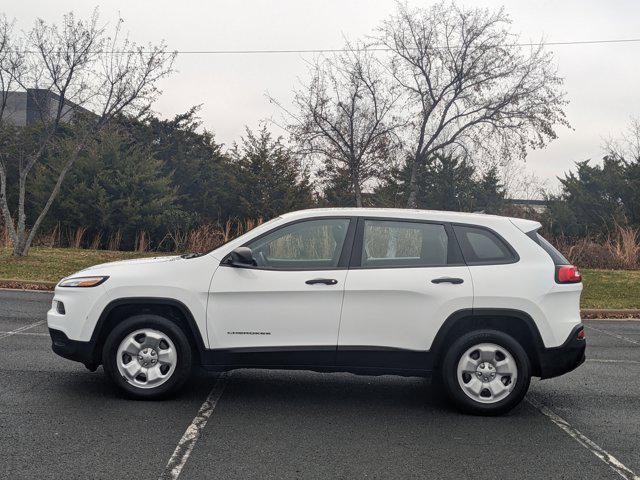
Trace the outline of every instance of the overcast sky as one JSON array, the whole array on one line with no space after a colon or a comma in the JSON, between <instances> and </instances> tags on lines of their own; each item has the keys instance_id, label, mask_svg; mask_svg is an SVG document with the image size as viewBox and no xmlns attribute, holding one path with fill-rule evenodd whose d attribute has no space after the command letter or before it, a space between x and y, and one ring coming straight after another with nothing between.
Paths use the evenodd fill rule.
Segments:
<instances>
[{"instance_id":1,"label":"overcast sky","mask_svg":"<svg viewBox=\"0 0 640 480\"><path fill-rule=\"evenodd\" d=\"M120 14L133 39L139 42L156 42L164 37L171 49L182 50L313 49L342 47L342 37L356 38L370 33L395 7L393 0L288 0L130 1L93 2L85 0L48 2L28 0L5 0L0 11L17 20L20 28L28 28L37 16L49 21L59 21L64 12L72 11L81 16L88 16L95 5L99 6L102 20L114 23ZM620 135L632 116L640 116L640 43L621 44L552 46L570 103L566 112L574 130L559 129L559 138L543 150L530 152L527 161L528 169L555 185L554 178L570 168L575 161L601 158L603 137ZM218 141L229 145L243 134L245 125L256 129L262 120L274 115L274 108L265 97L266 92L286 102L297 77L305 75L305 56L298 54L266 55L184 55L178 57L176 65L178 72L162 83L164 93L154 107L161 116L168 117L202 103L201 116L205 127L214 132ZM529 1L476 1L460 2L504 7L513 20L513 32L521 32L523 40L563 41L626 38L640 38L640 1L563 0ZM409 1L414 5L430 5L431 1Z\"/></svg>"}]
</instances>

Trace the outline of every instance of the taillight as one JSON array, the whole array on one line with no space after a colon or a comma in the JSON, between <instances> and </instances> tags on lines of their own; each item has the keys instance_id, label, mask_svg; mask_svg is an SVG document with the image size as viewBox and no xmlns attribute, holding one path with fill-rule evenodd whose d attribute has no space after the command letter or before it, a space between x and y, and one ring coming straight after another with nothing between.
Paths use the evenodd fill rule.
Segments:
<instances>
[{"instance_id":1,"label":"taillight","mask_svg":"<svg viewBox=\"0 0 640 480\"><path fill-rule=\"evenodd\" d=\"M580 340L584 340L585 338L585 333L584 329L580 329L577 334L577 338Z\"/></svg>"},{"instance_id":2,"label":"taillight","mask_svg":"<svg viewBox=\"0 0 640 480\"><path fill-rule=\"evenodd\" d=\"M565 265L561 266L556 266L556 283L577 283L581 282L582 278L580 272L577 267L570 265Z\"/></svg>"}]
</instances>

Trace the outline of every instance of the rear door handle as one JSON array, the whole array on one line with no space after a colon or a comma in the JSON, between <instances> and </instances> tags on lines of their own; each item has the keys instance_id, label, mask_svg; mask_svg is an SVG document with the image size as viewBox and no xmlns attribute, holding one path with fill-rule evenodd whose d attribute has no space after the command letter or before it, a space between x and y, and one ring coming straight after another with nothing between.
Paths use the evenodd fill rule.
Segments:
<instances>
[{"instance_id":1,"label":"rear door handle","mask_svg":"<svg viewBox=\"0 0 640 480\"><path fill-rule=\"evenodd\" d=\"M309 285L321 284L330 285L334 285L338 283L339 282L335 279L327 279L320 278L316 279L311 279L306 281L305 283Z\"/></svg>"},{"instance_id":2,"label":"rear door handle","mask_svg":"<svg viewBox=\"0 0 640 480\"><path fill-rule=\"evenodd\" d=\"M432 283L437 284L446 283L457 284L461 284L465 281L464 280L460 278L444 277L442 277L431 280Z\"/></svg>"}]
</instances>

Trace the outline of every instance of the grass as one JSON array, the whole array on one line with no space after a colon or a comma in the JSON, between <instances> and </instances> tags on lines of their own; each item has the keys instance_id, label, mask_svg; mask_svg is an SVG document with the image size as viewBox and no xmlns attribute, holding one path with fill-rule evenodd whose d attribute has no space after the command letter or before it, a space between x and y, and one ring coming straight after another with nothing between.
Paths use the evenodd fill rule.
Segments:
<instances>
[{"instance_id":1,"label":"grass","mask_svg":"<svg viewBox=\"0 0 640 480\"><path fill-rule=\"evenodd\" d=\"M582 308L605 309L625 309L640 308L640 270L609 270L581 269L583 277L584 287L581 304Z\"/></svg>"},{"instance_id":2,"label":"grass","mask_svg":"<svg viewBox=\"0 0 640 480\"><path fill-rule=\"evenodd\" d=\"M9 249L0 247L0 279L6 279L27 281L39 281L56 282L72 273L97 264L147 256L161 255L154 252L142 253L99 250L43 248L33 248L27 257L21 258L12 257Z\"/></svg>"},{"instance_id":3,"label":"grass","mask_svg":"<svg viewBox=\"0 0 640 480\"><path fill-rule=\"evenodd\" d=\"M20 280L24 282L33 281L41 281L56 282L67 275L96 264L120 260L159 255L153 252L144 253L97 250L42 248L34 248L26 258L13 258L9 250L0 248L0 279ZM581 304L582 308L609 309L617 309L640 308L640 271L583 269L584 287Z\"/></svg>"}]
</instances>

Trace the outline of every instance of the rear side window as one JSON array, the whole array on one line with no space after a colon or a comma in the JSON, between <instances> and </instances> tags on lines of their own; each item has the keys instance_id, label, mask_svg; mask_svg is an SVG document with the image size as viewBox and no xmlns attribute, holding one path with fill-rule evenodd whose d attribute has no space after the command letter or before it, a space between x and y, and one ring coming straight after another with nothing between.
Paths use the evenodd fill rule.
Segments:
<instances>
[{"instance_id":1,"label":"rear side window","mask_svg":"<svg viewBox=\"0 0 640 480\"><path fill-rule=\"evenodd\" d=\"M414 222L365 220L362 247L361 266L366 268L383 267L402 267L441 266L446 265L449 253L449 239L444 225Z\"/></svg>"},{"instance_id":2,"label":"rear side window","mask_svg":"<svg viewBox=\"0 0 640 480\"><path fill-rule=\"evenodd\" d=\"M551 257L555 265L570 265L569 260L561 253L549 242L536 231L532 231L527 233L527 237L528 236L537 243L540 247L544 249L547 254Z\"/></svg>"},{"instance_id":3,"label":"rear side window","mask_svg":"<svg viewBox=\"0 0 640 480\"><path fill-rule=\"evenodd\" d=\"M470 226L455 225L454 230L462 251L465 260L468 265L477 265L498 264L513 263L518 261L517 254L497 235L491 231L483 228Z\"/></svg>"}]
</instances>

